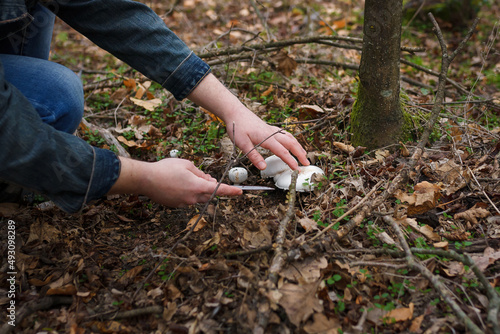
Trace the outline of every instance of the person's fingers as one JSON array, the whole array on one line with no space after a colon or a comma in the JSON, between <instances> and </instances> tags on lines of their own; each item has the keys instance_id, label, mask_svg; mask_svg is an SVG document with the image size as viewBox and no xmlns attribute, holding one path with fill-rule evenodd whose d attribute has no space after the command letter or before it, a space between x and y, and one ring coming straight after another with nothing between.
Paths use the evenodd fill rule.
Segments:
<instances>
[{"instance_id":1,"label":"person's fingers","mask_svg":"<svg viewBox=\"0 0 500 334\"><path fill-rule=\"evenodd\" d=\"M237 196L242 194L243 192L241 188L235 187L222 183L221 183L217 191L216 195L219 196Z\"/></svg>"},{"instance_id":2,"label":"person's fingers","mask_svg":"<svg viewBox=\"0 0 500 334\"><path fill-rule=\"evenodd\" d=\"M261 155L256 149L253 149L254 145L247 145L250 147L246 148L241 148L243 152L245 152L246 153L248 158L252 163L255 166L260 170L262 170L266 168L266 164L263 157Z\"/></svg>"},{"instance_id":3,"label":"person's fingers","mask_svg":"<svg viewBox=\"0 0 500 334\"><path fill-rule=\"evenodd\" d=\"M276 140L278 141L298 159L300 163L301 163L306 166L310 164L307 158L307 153L297 140L293 135L287 132L285 132L283 136L276 136Z\"/></svg>"}]
</instances>

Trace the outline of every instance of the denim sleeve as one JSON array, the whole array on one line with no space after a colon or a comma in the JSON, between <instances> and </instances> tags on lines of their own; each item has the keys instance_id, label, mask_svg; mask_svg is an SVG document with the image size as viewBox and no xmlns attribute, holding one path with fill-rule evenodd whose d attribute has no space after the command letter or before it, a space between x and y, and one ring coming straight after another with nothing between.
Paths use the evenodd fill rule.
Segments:
<instances>
[{"instance_id":1,"label":"denim sleeve","mask_svg":"<svg viewBox=\"0 0 500 334\"><path fill-rule=\"evenodd\" d=\"M178 101L184 99L210 71L210 67L191 51L184 42L177 37L166 25L161 18L145 5L131 0L50 0L46 0L41 2L68 24L99 46L125 62L151 79L159 83L173 94Z\"/></svg>"},{"instance_id":2,"label":"denim sleeve","mask_svg":"<svg viewBox=\"0 0 500 334\"><path fill-rule=\"evenodd\" d=\"M83 140L70 134L58 131L42 122L38 114L27 99L12 85L4 79L3 67L0 61L0 142L2 146L0 150L0 179L37 191L47 196L66 212L77 212L87 202L105 195L116 181L120 171L120 161L113 152L92 147Z\"/></svg>"}]
</instances>

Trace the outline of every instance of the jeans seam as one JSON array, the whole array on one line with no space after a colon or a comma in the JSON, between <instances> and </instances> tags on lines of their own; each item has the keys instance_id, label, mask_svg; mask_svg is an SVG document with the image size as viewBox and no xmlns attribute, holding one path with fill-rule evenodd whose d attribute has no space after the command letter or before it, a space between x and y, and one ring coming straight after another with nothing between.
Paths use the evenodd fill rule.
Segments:
<instances>
[{"instance_id":1,"label":"jeans seam","mask_svg":"<svg viewBox=\"0 0 500 334\"><path fill-rule=\"evenodd\" d=\"M20 49L20 53L18 54L23 55L24 48L26 36L27 28L26 26L22 31L22 37Z\"/></svg>"}]
</instances>

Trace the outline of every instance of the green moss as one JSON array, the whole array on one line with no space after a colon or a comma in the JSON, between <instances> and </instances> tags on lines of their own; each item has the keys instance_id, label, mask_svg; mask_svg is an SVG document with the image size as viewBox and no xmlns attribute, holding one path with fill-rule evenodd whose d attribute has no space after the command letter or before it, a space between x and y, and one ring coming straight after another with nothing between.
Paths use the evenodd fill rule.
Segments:
<instances>
[{"instance_id":1,"label":"green moss","mask_svg":"<svg viewBox=\"0 0 500 334\"><path fill-rule=\"evenodd\" d=\"M396 143L400 141L406 142L413 140L414 121L413 116L408 109L408 102L410 99L404 92L400 92L400 108L401 116L396 115L392 121L393 124L399 123L399 129L388 126L381 123L380 115L369 110L374 110L373 106L369 105L362 86L359 82L358 95L356 100L352 107L350 120L352 133L351 142L354 146L364 146L371 150L392 143ZM385 126L387 137L381 138L381 131ZM396 120L400 117L400 121Z\"/></svg>"}]
</instances>

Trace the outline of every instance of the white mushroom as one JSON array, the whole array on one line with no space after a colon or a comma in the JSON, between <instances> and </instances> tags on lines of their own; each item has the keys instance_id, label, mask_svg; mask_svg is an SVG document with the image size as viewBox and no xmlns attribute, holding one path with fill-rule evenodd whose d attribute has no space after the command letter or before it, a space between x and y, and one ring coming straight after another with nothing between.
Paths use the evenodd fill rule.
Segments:
<instances>
[{"instance_id":1,"label":"white mushroom","mask_svg":"<svg viewBox=\"0 0 500 334\"><path fill-rule=\"evenodd\" d=\"M179 157L180 153L180 151L176 149L172 149L174 150L171 150L169 154L171 158L175 158Z\"/></svg>"},{"instance_id":2,"label":"white mushroom","mask_svg":"<svg viewBox=\"0 0 500 334\"><path fill-rule=\"evenodd\" d=\"M277 156L273 155L265 159L267 165L266 169L261 171L261 177L265 178L268 177L273 177L277 187L281 189L289 189L291 181L292 169ZM313 179L313 174L324 175L324 171L320 168L316 166L300 166L296 186L296 190L300 192L311 191L315 188L315 182Z\"/></svg>"},{"instance_id":3,"label":"white mushroom","mask_svg":"<svg viewBox=\"0 0 500 334\"><path fill-rule=\"evenodd\" d=\"M245 168L239 167L235 167L231 169L230 169L228 173L228 176L230 180L231 181L235 184L238 185L242 183L247 180L248 174L247 170Z\"/></svg>"},{"instance_id":4,"label":"white mushroom","mask_svg":"<svg viewBox=\"0 0 500 334\"><path fill-rule=\"evenodd\" d=\"M315 189L316 183L312 176L316 175L324 175L324 171L320 168L316 166L300 166L296 184L296 191L300 192L311 191ZM291 183L292 170L281 173L275 176L274 180L277 187L281 189L288 190Z\"/></svg>"},{"instance_id":5,"label":"white mushroom","mask_svg":"<svg viewBox=\"0 0 500 334\"><path fill-rule=\"evenodd\" d=\"M266 165L267 165L265 169L261 171L261 177L266 178L271 177L275 177L276 175L281 173L285 171L291 171L291 168L283 161L277 156L276 155L272 155L265 159Z\"/></svg>"}]
</instances>

